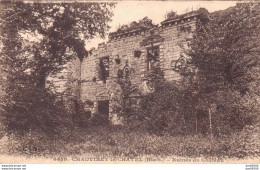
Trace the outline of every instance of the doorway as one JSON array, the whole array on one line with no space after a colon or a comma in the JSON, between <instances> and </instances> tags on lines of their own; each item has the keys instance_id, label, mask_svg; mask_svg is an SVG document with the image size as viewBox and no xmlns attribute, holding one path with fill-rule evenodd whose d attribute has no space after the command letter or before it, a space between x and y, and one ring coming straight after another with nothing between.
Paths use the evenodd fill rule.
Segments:
<instances>
[{"instance_id":1,"label":"doorway","mask_svg":"<svg viewBox=\"0 0 260 170\"><path fill-rule=\"evenodd\" d=\"M98 101L98 113L101 114L102 118L104 118L104 123L107 124L108 124L109 120L108 122L109 118L109 100L105 100L103 101Z\"/></svg>"}]
</instances>

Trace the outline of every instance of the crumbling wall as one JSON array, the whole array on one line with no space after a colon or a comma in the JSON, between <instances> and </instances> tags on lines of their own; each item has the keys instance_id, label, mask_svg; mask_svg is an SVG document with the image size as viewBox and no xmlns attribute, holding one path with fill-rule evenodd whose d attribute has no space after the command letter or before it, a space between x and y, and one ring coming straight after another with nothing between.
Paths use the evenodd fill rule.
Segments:
<instances>
[{"instance_id":1,"label":"crumbling wall","mask_svg":"<svg viewBox=\"0 0 260 170\"><path fill-rule=\"evenodd\" d=\"M183 48L187 48L187 44L190 40L192 38L192 34L193 32L196 28L197 16L198 14L194 13L196 14L186 16L186 18L177 18L174 20L170 20L166 22L162 22L162 24L161 29L162 27L161 35L164 39L163 43L161 45L161 50L163 54L161 62L161 68L163 69L165 78L170 81L174 80L178 80L181 78L178 72L174 71L175 64L174 61L178 60L183 52Z\"/></svg>"},{"instance_id":2,"label":"crumbling wall","mask_svg":"<svg viewBox=\"0 0 260 170\"><path fill-rule=\"evenodd\" d=\"M109 111L110 120L115 123L116 121L116 117L113 113L113 106L116 102L113 98L118 95L120 95L120 88L117 82L119 72L123 73L123 78L126 74L124 70L128 70L131 82L139 91L144 92L144 78L148 71L147 49L155 46L159 46L159 67L163 70L165 78L170 81L178 81L180 77L179 73L174 69L176 61L182 56L183 48L187 48L188 43L192 37L192 33L196 27L196 22L198 18L198 14L192 11L191 13L166 19L166 20L162 22L160 26L153 25L149 19L139 20L139 26L136 22L130 27L125 26L120 31L111 33L108 42L99 44L97 49L93 49L91 55L84 59L81 66L81 70L79 70L79 61L72 62L70 66L73 73L71 76L77 78L79 75L79 71L81 71L81 87L80 96L86 110L91 111L92 116L98 112L97 108L98 104L98 101L109 100ZM102 79L100 75L100 59L109 56L109 76L105 82ZM71 83L73 93L76 93L77 85L76 83Z\"/></svg>"}]
</instances>

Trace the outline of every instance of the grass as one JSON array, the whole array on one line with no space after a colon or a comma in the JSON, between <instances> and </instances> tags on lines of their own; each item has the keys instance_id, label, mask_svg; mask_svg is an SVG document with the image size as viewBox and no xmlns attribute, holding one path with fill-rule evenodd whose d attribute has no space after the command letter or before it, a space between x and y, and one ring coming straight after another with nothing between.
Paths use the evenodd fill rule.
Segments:
<instances>
[{"instance_id":1,"label":"grass","mask_svg":"<svg viewBox=\"0 0 260 170\"><path fill-rule=\"evenodd\" d=\"M94 157L123 157L132 158L148 156L164 158L165 157L174 156L194 158L197 157L216 157L225 159L230 158L239 158L239 159L260 157L260 140L259 133L257 133L253 136L247 137L250 133L247 131L233 135L228 137L216 138L212 141L206 136L173 136L167 135L159 136L139 131L132 131L122 127L110 126L96 126L94 127L84 129L80 128L73 131L64 133L63 136L58 136L51 138L42 137L34 135L21 137L15 139L11 137L2 148L2 153L13 154L20 154L28 156L50 157L57 156L61 156L86 155ZM250 127L246 130L250 131ZM33 150L37 147L37 151Z\"/></svg>"}]
</instances>

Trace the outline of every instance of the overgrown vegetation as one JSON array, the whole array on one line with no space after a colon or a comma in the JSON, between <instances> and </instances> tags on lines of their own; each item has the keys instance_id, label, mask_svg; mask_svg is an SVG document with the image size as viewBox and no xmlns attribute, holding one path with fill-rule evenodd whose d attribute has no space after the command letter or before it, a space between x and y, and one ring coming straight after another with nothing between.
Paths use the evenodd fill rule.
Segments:
<instances>
[{"instance_id":1,"label":"overgrown vegetation","mask_svg":"<svg viewBox=\"0 0 260 170\"><path fill-rule=\"evenodd\" d=\"M1 2L1 7L0 18L0 30L1 34L0 38L1 44L0 54L1 76L4 76L1 80L1 98L0 103L1 113L1 124L3 132L9 135L21 136L31 134L37 134L41 135L45 138L53 138L81 126L86 127L89 121L78 113L82 110L82 104L80 101L80 93L74 99L75 106L73 111L65 109L61 93L53 91L51 82L46 79L52 74L57 74L63 69L65 64L73 59L77 58L82 62L83 58L88 56L90 52L85 49L85 40L91 39L97 36L104 38L106 32L110 27L106 24L111 21L112 14L111 10L115 3L48 3ZM78 86L80 91L81 78L79 74ZM71 135L68 134L63 137Z\"/></svg>"},{"instance_id":2,"label":"overgrown vegetation","mask_svg":"<svg viewBox=\"0 0 260 170\"><path fill-rule=\"evenodd\" d=\"M41 137L36 139L37 134L26 135L16 140L12 137L9 143L1 148L0 147L1 153L14 155L19 154L30 157L31 156L44 156L48 158L59 157L65 157L85 155L89 157L104 158L129 158L144 157L169 158L173 157L198 158L208 158L237 159L249 159L259 156L259 127L257 133L255 130L254 134L258 134L258 136L252 136L252 128L250 127L246 128L243 133L233 134L227 137L222 137L216 138L213 142L209 142L211 138L200 135L195 137L192 135L182 135L178 136L166 135L161 136L141 131L135 131L122 127L110 126L112 127L94 126L89 129L79 129L70 135L69 138L64 135L50 139ZM38 147L34 151L33 147Z\"/></svg>"},{"instance_id":3,"label":"overgrown vegetation","mask_svg":"<svg viewBox=\"0 0 260 170\"><path fill-rule=\"evenodd\" d=\"M1 25L1 33L3 46L1 53L1 95L1 123L3 134L8 135L7 153L22 153L27 154L23 147L37 147L37 151L28 154L50 156L59 154L64 155L91 154L95 156L120 157L139 157L148 155L159 156L211 157L232 158L242 158L260 156L259 145L259 123L260 115L259 97L260 91L259 80L260 8L259 4L240 4L227 10L210 14L203 10L195 32L189 48L184 50L191 60L184 68L192 67L197 69L187 69L179 73L183 76L181 82L168 82L164 79L162 71L158 68L154 67L146 77L152 83L154 91L141 97L140 107L134 107L131 103L131 94L139 92L131 83L130 69L121 70L118 82L122 94L118 97L118 107L114 108L116 113L123 118L124 127L98 126L107 122L101 115L97 115L90 120L79 114L84 108L79 100L80 96L74 99L76 111L72 113L64 107L63 101L58 93L54 93L46 85L46 79L50 73L60 72L65 62L69 62L72 56L69 52L75 54L81 63L89 52L85 50L84 41L80 39L82 33L86 39L92 38L96 35L104 36L108 28L107 24L112 16L106 5L112 8L113 4L102 4L92 3L84 5L80 4L25 4L20 2L11 4L4 4L9 10L1 13L1 18L7 19ZM21 35L29 32L32 37L41 40L24 44L25 40ZM150 20L145 19L138 25L151 25ZM81 14L91 12L94 18ZM81 77L77 84L81 87ZM81 27L72 27L77 23ZM136 22L132 27L136 28Z\"/></svg>"},{"instance_id":4,"label":"overgrown vegetation","mask_svg":"<svg viewBox=\"0 0 260 170\"><path fill-rule=\"evenodd\" d=\"M181 136L198 135L208 136L211 149L218 149L214 142L219 138L225 138L227 150L232 146L237 152L237 157L243 157L251 152L259 157L259 150L248 149L250 145L254 146L256 145L249 142L250 136L259 136L259 85L259 45L259 32L260 28L259 17L260 8L258 4L239 4L235 7L222 11L210 14L205 9L201 10L201 20L197 24L197 28L191 41L189 48L184 50L190 58L190 62L186 63L185 70L179 70L184 79L178 84L171 82L166 82L158 73L152 72L153 79L155 86L155 91L148 95L143 96L141 103L141 107L134 119L127 119L132 123L128 123L127 126L157 135L164 135L168 134ZM255 137L252 143L259 142ZM231 135L233 139L227 140ZM234 139L239 141L242 143L235 142ZM188 67L195 68L197 69L188 69ZM210 151L213 156L214 151Z\"/></svg>"}]
</instances>

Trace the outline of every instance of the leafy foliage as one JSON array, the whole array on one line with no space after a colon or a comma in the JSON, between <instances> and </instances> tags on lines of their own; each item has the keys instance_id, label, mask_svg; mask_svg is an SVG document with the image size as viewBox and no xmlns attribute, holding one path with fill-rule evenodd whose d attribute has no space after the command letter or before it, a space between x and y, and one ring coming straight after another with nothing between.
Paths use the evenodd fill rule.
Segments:
<instances>
[{"instance_id":1,"label":"leafy foliage","mask_svg":"<svg viewBox=\"0 0 260 170\"><path fill-rule=\"evenodd\" d=\"M134 98L131 98L133 94L137 93L140 94L141 94L137 87L131 83L130 72L129 75L127 75L122 70L118 70L121 75L117 78L117 84L119 85L119 89L117 92L116 96L113 96L113 100L115 101L115 105L113 107L114 113L116 113L119 117L123 118L123 119L126 124L130 123L132 119L136 116L137 112L137 110L132 103L132 100L138 100Z\"/></svg>"},{"instance_id":2,"label":"leafy foliage","mask_svg":"<svg viewBox=\"0 0 260 170\"><path fill-rule=\"evenodd\" d=\"M1 97L0 106L6 132L22 134L31 131L35 131L44 132L46 135L58 132L54 130L62 131L57 124L61 125L61 127L73 127L72 123L72 119L64 108L64 104L60 98L62 94L52 92L47 84L46 80L49 75L59 73L67 62L76 57L81 61L90 54L85 48L85 40L91 39L97 36L104 37L106 32L109 28L107 23L111 21L112 14L111 10L114 6L114 3L32 3L14 2L16 3L1 2L1 10L0 14L1 50L0 58L1 72L4 76L2 88L4 92Z\"/></svg>"},{"instance_id":3,"label":"leafy foliage","mask_svg":"<svg viewBox=\"0 0 260 170\"><path fill-rule=\"evenodd\" d=\"M10 56L11 48L16 47L13 41L10 42L10 36L11 32L15 36L20 35L19 39L21 40L21 34L29 34L30 39L39 39L40 44L36 47L39 55L36 59L40 68L39 75L45 76L51 73L58 72L68 60L74 56L78 57L81 62L85 56L86 58L89 52L85 48L85 39L91 39L97 36L105 37L105 33L109 28L107 22L111 21L112 14L110 10L115 5L112 3L54 3L26 3L19 2L15 3L1 3L7 9L0 13L2 19L1 28L1 34L4 47L1 54ZM32 52L30 49L23 49L28 53L27 56ZM69 52L75 53L75 55L65 55ZM15 49L17 53L22 52L18 49ZM18 46L21 47L22 43Z\"/></svg>"},{"instance_id":4,"label":"leafy foliage","mask_svg":"<svg viewBox=\"0 0 260 170\"><path fill-rule=\"evenodd\" d=\"M229 89L232 89L238 91L242 94L244 94L250 90L249 84L255 80L257 75L255 71L256 67L259 67L259 29L260 25L259 20L259 4L240 4L235 7L229 9L224 12L218 12L211 14L208 22L202 21L197 24L197 29L191 44L191 49L188 54L192 57L192 62L198 69L198 81L202 85L201 89L207 93Z\"/></svg>"},{"instance_id":5,"label":"leafy foliage","mask_svg":"<svg viewBox=\"0 0 260 170\"><path fill-rule=\"evenodd\" d=\"M259 107L259 101L258 97L259 87L257 87L259 74L259 16L257 11L260 9L258 4L240 4L227 10L210 14L204 9L200 9L200 19L197 24L197 28L191 41L190 49L186 50L191 59L187 66L194 69L187 69L179 73L183 76L182 87L161 79L152 78L154 79L156 87L154 92L142 98L142 107L140 111L139 120L141 120L143 128L153 133L162 134L166 133L181 134L202 134L206 135L212 133L216 136L229 135L237 132L241 132L246 126L254 124L259 116L257 110ZM149 75L153 77L160 74L156 73Z\"/></svg>"},{"instance_id":6,"label":"leafy foliage","mask_svg":"<svg viewBox=\"0 0 260 170\"><path fill-rule=\"evenodd\" d=\"M229 133L237 130L241 130L247 125L252 124L254 119L258 116L256 111L257 99L257 92L260 88L254 85L258 83L259 71L259 30L260 26L259 17L260 4L254 4L248 3L246 4L241 4L223 11L216 12L211 14L203 13L200 22L198 22L196 31L191 42L190 49L187 54L191 57L191 64L197 68L196 76L190 84L190 88L193 89L196 105L208 113L210 108L214 111L212 119L213 123L213 131L218 134Z\"/></svg>"}]
</instances>

